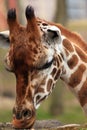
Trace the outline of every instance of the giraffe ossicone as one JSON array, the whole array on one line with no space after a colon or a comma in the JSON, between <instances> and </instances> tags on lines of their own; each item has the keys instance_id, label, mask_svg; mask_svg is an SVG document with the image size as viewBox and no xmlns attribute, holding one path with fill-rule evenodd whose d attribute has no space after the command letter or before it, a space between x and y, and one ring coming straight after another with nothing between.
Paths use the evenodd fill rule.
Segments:
<instances>
[{"instance_id":1,"label":"giraffe ossicone","mask_svg":"<svg viewBox=\"0 0 87 130\"><path fill-rule=\"evenodd\" d=\"M62 26L62 25L49 22L35 17L34 11L32 7L28 6L26 9L27 26L25 27L21 26L18 22L16 16L16 11L12 10L13 11L11 14L11 9L9 14L8 15L15 13L15 21L13 16L8 17L8 22L10 33L8 40L6 40L8 35L8 32L3 33L0 33L0 40L4 42L6 46L6 42L10 40L10 47L7 56L5 60L7 69L13 71L16 77L16 102L13 111L13 125L17 128L31 128L33 125L35 121L36 115L35 116L35 111L43 100L48 97L49 94L52 93L53 88L54 88L58 78L60 78L68 85L71 90L73 90L86 114L87 112L87 45L80 36L72 32L71 32Z\"/></svg>"}]
</instances>

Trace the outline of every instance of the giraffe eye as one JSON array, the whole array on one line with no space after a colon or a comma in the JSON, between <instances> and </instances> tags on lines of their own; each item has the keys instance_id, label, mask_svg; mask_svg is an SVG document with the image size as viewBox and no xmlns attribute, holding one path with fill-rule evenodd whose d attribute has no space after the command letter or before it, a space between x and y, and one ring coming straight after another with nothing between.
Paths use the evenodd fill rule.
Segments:
<instances>
[{"instance_id":1,"label":"giraffe eye","mask_svg":"<svg viewBox=\"0 0 87 130\"><path fill-rule=\"evenodd\" d=\"M53 58L50 62L46 62L42 67L36 69L41 70L46 69L50 67L52 64L54 60Z\"/></svg>"}]
</instances>

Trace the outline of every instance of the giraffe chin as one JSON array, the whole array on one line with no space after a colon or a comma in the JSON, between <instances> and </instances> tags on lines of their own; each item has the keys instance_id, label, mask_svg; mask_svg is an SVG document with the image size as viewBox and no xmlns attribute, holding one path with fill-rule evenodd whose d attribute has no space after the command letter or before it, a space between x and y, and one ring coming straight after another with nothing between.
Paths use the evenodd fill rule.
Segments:
<instances>
[{"instance_id":1,"label":"giraffe chin","mask_svg":"<svg viewBox=\"0 0 87 130\"><path fill-rule=\"evenodd\" d=\"M20 129L29 129L33 127L35 120L36 119L29 120L31 119L24 120L20 119L22 120L13 119L12 122L13 127L17 129L17 128Z\"/></svg>"}]
</instances>

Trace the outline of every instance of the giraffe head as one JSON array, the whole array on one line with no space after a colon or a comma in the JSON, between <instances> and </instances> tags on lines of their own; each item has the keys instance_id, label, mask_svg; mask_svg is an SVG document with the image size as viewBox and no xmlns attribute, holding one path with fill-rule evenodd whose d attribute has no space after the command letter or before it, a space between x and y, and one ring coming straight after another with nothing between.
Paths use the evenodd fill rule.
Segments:
<instances>
[{"instance_id":1,"label":"giraffe head","mask_svg":"<svg viewBox=\"0 0 87 130\"><path fill-rule=\"evenodd\" d=\"M47 86L46 81L48 77L48 73L52 72L52 67L55 60L57 48L58 43L61 43L61 35L60 31L57 27L49 25L50 26L41 27L43 26L38 26L34 12L33 8L31 6L27 6L25 13L27 21L27 23L26 27L21 26L18 22L17 20L16 11L15 9L11 9L8 11L7 20L10 34L9 35L10 43L10 47L5 59L6 69L14 73L16 77L16 100L15 105L13 109L13 122L14 127L19 128L31 128L35 121L36 116L35 111L37 107L37 105L50 93L45 91L42 86ZM42 95L38 95L39 92Z\"/></svg>"}]
</instances>

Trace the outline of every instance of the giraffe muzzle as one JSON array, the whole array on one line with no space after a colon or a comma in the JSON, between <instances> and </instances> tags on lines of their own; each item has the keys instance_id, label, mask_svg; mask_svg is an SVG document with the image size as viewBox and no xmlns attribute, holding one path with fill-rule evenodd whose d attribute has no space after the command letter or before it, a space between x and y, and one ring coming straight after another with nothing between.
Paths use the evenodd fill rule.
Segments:
<instances>
[{"instance_id":1,"label":"giraffe muzzle","mask_svg":"<svg viewBox=\"0 0 87 130\"><path fill-rule=\"evenodd\" d=\"M35 121L35 110L25 109L21 111L16 111L14 107L13 114L13 119L12 123L14 128L31 128L33 125Z\"/></svg>"}]
</instances>

